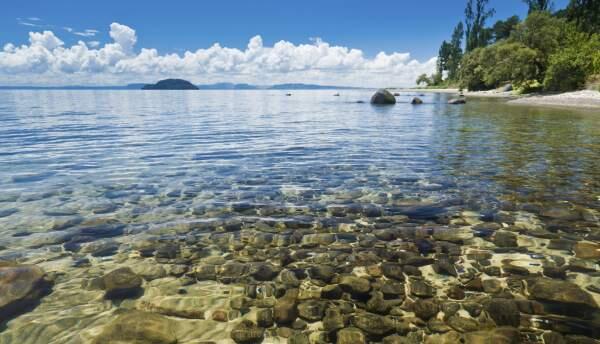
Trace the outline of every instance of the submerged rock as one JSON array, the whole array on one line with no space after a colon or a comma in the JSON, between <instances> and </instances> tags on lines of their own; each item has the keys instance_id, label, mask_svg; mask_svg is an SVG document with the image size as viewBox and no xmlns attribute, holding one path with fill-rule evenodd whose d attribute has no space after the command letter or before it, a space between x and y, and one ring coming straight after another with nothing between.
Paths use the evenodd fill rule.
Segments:
<instances>
[{"instance_id":1,"label":"submerged rock","mask_svg":"<svg viewBox=\"0 0 600 344\"><path fill-rule=\"evenodd\" d=\"M592 296L575 284L569 282L544 278L537 278L539 279L529 281L529 293L532 298L537 300L585 306L595 308L599 308Z\"/></svg>"},{"instance_id":2,"label":"submerged rock","mask_svg":"<svg viewBox=\"0 0 600 344\"><path fill-rule=\"evenodd\" d=\"M600 244L588 242L579 242L574 245L574 250L576 258L589 259L600 259Z\"/></svg>"},{"instance_id":3,"label":"submerged rock","mask_svg":"<svg viewBox=\"0 0 600 344\"><path fill-rule=\"evenodd\" d=\"M363 331L371 335L382 336L393 333L395 329L394 322L391 318L369 313L363 312L357 314L353 316L352 320L352 324Z\"/></svg>"},{"instance_id":4,"label":"submerged rock","mask_svg":"<svg viewBox=\"0 0 600 344\"><path fill-rule=\"evenodd\" d=\"M391 94L388 90L382 89L380 89L376 91L376 93L372 96L371 100L371 104L380 105L391 105L396 104L396 99L392 93Z\"/></svg>"},{"instance_id":5,"label":"submerged rock","mask_svg":"<svg viewBox=\"0 0 600 344\"><path fill-rule=\"evenodd\" d=\"M350 327L340 330L337 334L337 344L362 344L366 343L366 339L365 334L358 329L354 327Z\"/></svg>"},{"instance_id":6,"label":"submerged rock","mask_svg":"<svg viewBox=\"0 0 600 344\"><path fill-rule=\"evenodd\" d=\"M94 344L130 343L144 344L148 343L157 344L174 344L178 342L173 330L174 323L169 319L160 315L153 313L138 311L130 311L120 315L110 323L104 327L103 331L91 342Z\"/></svg>"},{"instance_id":7,"label":"submerged rock","mask_svg":"<svg viewBox=\"0 0 600 344\"><path fill-rule=\"evenodd\" d=\"M231 332L231 338L237 343L242 344L246 344L261 343L263 339L264 335L264 329L260 328L250 321L244 320L237 325Z\"/></svg>"},{"instance_id":8,"label":"submerged rock","mask_svg":"<svg viewBox=\"0 0 600 344\"><path fill-rule=\"evenodd\" d=\"M101 278L102 286L105 291L105 298L110 299L121 299L137 296L141 291L142 278L137 275L128 267L124 267L112 271Z\"/></svg>"},{"instance_id":9,"label":"submerged rock","mask_svg":"<svg viewBox=\"0 0 600 344\"><path fill-rule=\"evenodd\" d=\"M0 262L0 321L3 321L33 305L43 296L49 292L51 287L51 283L45 279L45 273L40 267L33 265L20 265L9 263Z\"/></svg>"}]
</instances>

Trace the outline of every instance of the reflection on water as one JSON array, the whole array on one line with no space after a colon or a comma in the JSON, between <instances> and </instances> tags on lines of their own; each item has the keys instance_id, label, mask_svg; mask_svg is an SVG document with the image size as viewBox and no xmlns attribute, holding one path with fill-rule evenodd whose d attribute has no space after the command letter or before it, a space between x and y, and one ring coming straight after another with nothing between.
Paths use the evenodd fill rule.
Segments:
<instances>
[{"instance_id":1,"label":"reflection on water","mask_svg":"<svg viewBox=\"0 0 600 344\"><path fill-rule=\"evenodd\" d=\"M196 343L201 340L286 342L305 336L327 342L357 336L373 342L394 334L418 342L426 338L471 341L516 335L495 330L503 325L517 328L516 336L539 342L546 336L598 336L600 290L596 264L600 258L600 124L597 113L511 106L497 100L473 100L464 106L447 105L447 94L422 94L423 106L409 104L415 94L403 93L394 107L375 107L355 101L368 99L372 91L344 91L336 98L331 91L294 91L292 98L279 91L141 92L133 91L1 91L0 104L0 259L42 267L51 291L14 296L14 289L0 261L0 288L12 296L0 299L0 319L7 318L0 343L109 342L114 335L152 342L148 336L118 328L114 323L150 319L139 326L156 329L157 342ZM114 287L132 293L115 300L106 297L112 285L110 271L125 267L123 280L132 285ZM8 315L7 302L36 300L26 311ZM37 287L36 271L28 271L27 278ZM382 324L383 329L372 331L373 323ZM582 306L586 315L573 314Z\"/></svg>"}]
</instances>

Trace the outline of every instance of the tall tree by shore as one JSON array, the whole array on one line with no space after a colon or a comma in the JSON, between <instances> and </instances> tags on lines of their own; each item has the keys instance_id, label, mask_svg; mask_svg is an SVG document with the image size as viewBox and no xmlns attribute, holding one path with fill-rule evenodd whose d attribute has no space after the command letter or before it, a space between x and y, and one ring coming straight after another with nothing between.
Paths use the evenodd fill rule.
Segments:
<instances>
[{"instance_id":1,"label":"tall tree by shore","mask_svg":"<svg viewBox=\"0 0 600 344\"><path fill-rule=\"evenodd\" d=\"M469 52L477 48L486 46L491 37L491 32L485 26L486 20L493 16L495 13L495 9L487 9L487 6L490 0L468 0L465 11L466 41L466 52Z\"/></svg>"}]
</instances>

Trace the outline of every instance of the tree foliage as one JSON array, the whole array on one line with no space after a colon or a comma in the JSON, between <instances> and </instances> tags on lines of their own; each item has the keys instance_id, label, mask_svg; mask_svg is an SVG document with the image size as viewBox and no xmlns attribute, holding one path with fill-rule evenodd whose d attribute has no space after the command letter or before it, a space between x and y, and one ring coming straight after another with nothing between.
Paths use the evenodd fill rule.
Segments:
<instances>
[{"instance_id":1,"label":"tree foliage","mask_svg":"<svg viewBox=\"0 0 600 344\"><path fill-rule=\"evenodd\" d=\"M551 91L565 91L582 88L589 76L600 74L600 35L594 34L590 37L572 28L567 34L567 41L565 47L551 56L549 60L549 66L544 78L544 88Z\"/></svg>"},{"instance_id":2,"label":"tree foliage","mask_svg":"<svg viewBox=\"0 0 600 344\"><path fill-rule=\"evenodd\" d=\"M564 45L564 37L567 27L567 22L563 19L553 17L547 12L534 12L527 17L527 19L518 25L510 37L512 41L518 42L530 48L536 50L539 54L539 58L535 61L531 62L536 64L542 74L547 67L549 57Z\"/></svg>"},{"instance_id":3,"label":"tree foliage","mask_svg":"<svg viewBox=\"0 0 600 344\"><path fill-rule=\"evenodd\" d=\"M526 19L521 22L517 16L498 21L491 27L485 27L485 21L495 13L487 8L488 0L468 0L465 12L465 25L460 24L455 29L450 42L444 41L440 49L440 57L438 61L438 73L431 76L422 76L428 81L428 85L439 85L458 81L460 86L472 90L484 90L498 87L511 82L516 89L522 91L534 90L567 91L581 88L586 84L591 87L600 80L600 0L571 0L567 8L551 14L552 0L522 0L529 5L529 13ZM464 55L462 49L463 32L465 37L466 47ZM448 77L446 81L441 80L442 72L448 72Z\"/></svg>"},{"instance_id":4,"label":"tree foliage","mask_svg":"<svg viewBox=\"0 0 600 344\"><path fill-rule=\"evenodd\" d=\"M489 0L468 0L465 10L466 42L466 51L469 52L477 48L486 46L489 41L491 34L490 30L486 29L485 24L487 20L494 15L495 11L494 9L487 9L487 7Z\"/></svg>"},{"instance_id":5,"label":"tree foliage","mask_svg":"<svg viewBox=\"0 0 600 344\"><path fill-rule=\"evenodd\" d=\"M467 54L463 60L461 71L461 86L473 90L481 90L495 88L511 82L518 87L530 80L536 79L539 75L539 70L537 65L530 63L538 58L538 52L520 43L505 41L483 48L479 48Z\"/></svg>"},{"instance_id":6,"label":"tree foliage","mask_svg":"<svg viewBox=\"0 0 600 344\"><path fill-rule=\"evenodd\" d=\"M516 28L520 22L520 18L515 15L510 17L505 20L498 20L492 28L493 36L494 41L497 42L501 40L509 38L511 34Z\"/></svg>"},{"instance_id":7,"label":"tree foliage","mask_svg":"<svg viewBox=\"0 0 600 344\"><path fill-rule=\"evenodd\" d=\"M600 34L600 0L571 0L566 11L567 18L575 23L580 30L590 33L596 33Z\"/></svg>"},{"instance_id":8,"label":"tree foliage","mask_svg":"<svg viewBox=\"0 0 600 344\"><path fill-rule=\"evenodd\" d=\"M530 14L537 11L550 11L552 6L552 1L550 0L523 0L528 6L529 8L528 13Z\"/></svg>"}]
</instances>

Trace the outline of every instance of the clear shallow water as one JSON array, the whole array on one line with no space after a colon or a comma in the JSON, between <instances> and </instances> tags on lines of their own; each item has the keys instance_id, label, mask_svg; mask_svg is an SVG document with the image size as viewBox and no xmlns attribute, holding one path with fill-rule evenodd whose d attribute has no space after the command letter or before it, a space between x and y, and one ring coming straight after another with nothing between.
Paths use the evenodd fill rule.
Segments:
<instances>
[{"instance_id":1,"label":"clear shallow water","mask_svg":"<svg viewBox=\"0 0 600 344\"><path fill-rule=\"evenodd\" d=\"M278 91L143 92L139 91L1 91L0 96L0 249L0 258L38 264L55 277L53 291L33 310L9 322L0 342L48 342L86 342L122 309L144 309L142 299L127 300L121 304L102 300L103 291L91 288L78 298L67 300L77 288L117 267L161 263L170 277L145 280L142 294L157 300L177 291L169 283L183 283L179 268L190 272L207 257L218 256L228 261L245 261L264 246L252 247L257 232L276 233L302 241L302 235L346 231L368 236L375 230L400 227L433 231L438 227L467 229L470 237L460 242L456 264L466 271L473 266L463 257L472 249L486 249L495 254L490 260L493 265L513 256L526 263L532 276L542 275L541 268L556 263L552 255L578 259L579 268L569 270L569 280L583 289L598 283L595 277L598 257L574 257L574 243L600 241L598 218L600 205L600 123L597 113L511 106L492 100L471 101L465 106L448 106L446 94L423 94L424 105L414 107L408 103L414 94L403 93L394 107L375 107L355 101L368 100L372 91L342 91L341 97L333 97L333 91L293 91L292 98ZM223 340L242 317L240 313L210 336L182 330L177 335L179 342L192 342L197 338ZM490 222L518 235L520 245L511 254L498 249ZM425 265L422 272L443 296L445 286L463 280L434 273ZM253 248L247 252L220 246L213 233L226 233L230 247L237 239ZM152 251L167 244L177 244L177 253L166 258ZM306 245L318 256L331 242ZM206 318L221 304L222 295L206 307ZM77 325L50 326L51 322L67 317ZM154 243L149 255L135 245L147 242ZM572 239L572 243L558 247L548 240ZM531 263L523 258L538 254L547 259ZM284 340L273 330L266 335L270 341ZM31 333L27 319L36 319L35 337ZM314 260L299 259L292 265L316 264ZM245 279L234 280L230 287L249 285ZM510 268L498 279L506 284L511 275ZM196 242L184 243L191 236L204 241L200 248ZM338 237L333 244L357 246ZM416 253L437 259L435 250ZM416 239L395 235L394 239L414 243ZM599 334L588 329L579 333L594 337ZM527 230L545 234L530 237ZM438 236L430 242L435 248L440 240ZM523 328L539 328L532 321ZM274 257L255 260L275 262ZM187 321L176 317L179 326ZM89 259L82 267L76 262Z\"/></svg>"}]
</instances>

